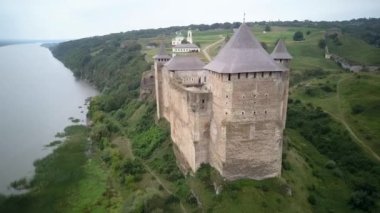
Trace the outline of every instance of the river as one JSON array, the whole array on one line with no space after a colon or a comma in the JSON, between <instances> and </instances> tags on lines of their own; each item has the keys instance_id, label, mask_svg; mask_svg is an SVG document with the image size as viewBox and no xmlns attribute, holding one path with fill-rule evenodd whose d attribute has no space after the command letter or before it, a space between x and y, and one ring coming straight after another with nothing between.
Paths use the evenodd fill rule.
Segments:
<instances>
[{"instance_id":1,"label":"river","mask_svg":"<svg viewBox=\"0 0 380 213\"><path fill-rule=\"evenodd\" d=\"M54 58L49 50L37 44L20 44L0 47L0 193L5 194L9 194L14 192L8 187L11 182L22 177L32 177L34 171L33 162L37 159L44 157L52 151L52 148L44 148L45 145L56 139L54 136L58 132L62 132L65 126L73 124L68 118L71 117L79 119L80 123L84 123L87 110L85 103L86 98L97 95L97 91L85 82L76 80L70 71L61 62Z\"/></svg>"}]
</instances>

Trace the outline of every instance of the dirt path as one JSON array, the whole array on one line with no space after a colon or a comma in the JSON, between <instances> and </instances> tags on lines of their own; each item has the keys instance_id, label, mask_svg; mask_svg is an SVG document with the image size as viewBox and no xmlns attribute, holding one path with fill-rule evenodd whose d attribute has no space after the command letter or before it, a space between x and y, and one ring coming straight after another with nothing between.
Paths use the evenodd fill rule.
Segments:
<instances>
[{"instance_id":1,"label":"dirt path","mask_svg":"<svg viewBox=\"0 0 380 213\"><path fill-rule=\"evenodd\" d=\"M174 192L172 192L169 188L161 179L144 161L144 160L138 157L133 155L131 144L128 139L127 140L124 136L123 140L116 140L118 141L114 144L117 145L123 154L125 154L133 159L136 159L140 161L144 167L147 172L153 177L154 177L155 181L160 184L167 193L175 196ZM188 213L187 212L181 200L179 204L181 206L180 207L184 213Z\"/></svg>"},{"instance_id":2,"label":"dirt path","mask_svg":"<svg viewBox=\"0 0 380 213\"><path fill-rule=\"evenodd\" d=\"M361 146L376 159L379 161L380 161L380 156L379 156L363 141L358 137L348 124L345 119L345 117L341 106L340 93L340 83L346 79L346 77L342 77L337 83L337 98L340 115L340 119L338 116L335 116L330 113L327 114L329 114L338 121L342 123L346 129L359 145Z\"/></svg>"},{"instance_id":3,"label":"dirt path","mask_svg":"<svg viewBox=\"0 0 380 213\"><path fill-rule=\"evenodd\" d=\"M338 116L328 111L325 110L323 111L330 115L333 119L342 124L349 133L356 143L360 146L367 152L373 156L376 160L380 161L380 156L375 153L366 143L357 136L350 126L346 121L344 115L341 105L342 105L340 97L340 86L341 82L345 80L348 77L342 77L337 83L337 89L336 93L337 93L336 97L337 99L339 111L340 112ZM290 90L297 88L298 84L297 84L290 88Z\"/></svg>"},{"instance_id":4,"label":"dirt path","mask_svg":"<svg viewBox=\"0 0 380 213\"><path fill-rule=\"evenodd\" d=\"M222 35L220 35L221 39L205 47L202 51L204 55L208 61L211 61L212 59L209 54L208 51L210 48L224 41L225 40L225 36L224 38Z\"/></svg>"}]
</instances>

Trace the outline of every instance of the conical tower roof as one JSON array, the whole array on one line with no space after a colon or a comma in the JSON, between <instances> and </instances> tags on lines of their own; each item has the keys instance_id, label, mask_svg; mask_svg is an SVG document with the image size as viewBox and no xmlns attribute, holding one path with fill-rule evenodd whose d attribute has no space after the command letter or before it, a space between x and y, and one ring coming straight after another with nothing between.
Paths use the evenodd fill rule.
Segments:
<instances>
[{"instance_id":1,"label":"conical tower roof","mask_svg":"<svg viewBox=\"0 0 380 213\"><path fill-rule=\"evenodd\" d=\"M292 57L289 53L283 40L281 39L280 39L277 44L272 53L271 52L271 57L274 59L292 59Z\"/></svg>"},{"instance_id":2,"label":"conical tower roof","mask_svg":"<svg viewBox=\"0 0 380 213\"><path fill-rule=\"evenodd\" d=\"M163 43L161 43L160 46L158 53L152 58L155 59L159 59L157 58L164 59L169 59L171 58L167 53L165 49L165 47Z\"/></svg>"},{"instance_id":3,"label":"conical tower roof","mask_svg":"<svg viewBox=\"0 0 380 213\"><path fill-rule=\"evenodd\" d=\"M227 43L213 60L209 64L204 67L205 69L220 73L238 73L272 71L285 71L286 68L275 62L270 56L262 47L259 41L255 38L251 32L250 28L244 23L243 23Z\"/></svg>"}]
</instances>

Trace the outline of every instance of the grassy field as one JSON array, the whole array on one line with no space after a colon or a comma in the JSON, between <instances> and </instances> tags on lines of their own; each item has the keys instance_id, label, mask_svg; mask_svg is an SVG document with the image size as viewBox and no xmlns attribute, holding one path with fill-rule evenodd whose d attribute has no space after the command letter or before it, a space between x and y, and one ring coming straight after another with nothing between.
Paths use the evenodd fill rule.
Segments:
<instances>
[{"instance_id":1,"label":"grassy field","mask_svg":"<svg viewBox=\"0 0 380 213\"><path fill-rule=\"evenodd\" d=\"M363 140L380 156L380 124L379 120L380 116L380 97L379 93L380 89L380 76L375 74L363 73L355 75L351 75L341 80L339 87L341 107L342 112L346 120L356 133ZM354 111L355 107L362 107L358 112Z\"/></svg>"},{"instance_id":2,"label":"grassy field","mask_svg":"<svg viewBox=\"0 0 380 213\"><path fill-rule=\"evenodd\" d=\"M300 84L295 88L293 88L291 97L306 101L320 107L338 120L346 122L357 136L378 155L380 155L380 133L380 124L378 120L380 113L380 95L378 94L380 77L378 74L363 73L359 74L345 73L335 74L319 79L313 79ZM352 111L355 107L359 107L359 112L356 113Z\"/></svg>"},{"instance_id":3,"label":"grassy field","mask_svg":"<svg viewBox=\"0 0 380 213\"><path fill-rule=\"evenodd\" d=\"M372 46L368 44L364 41L349 35L344 34L339 37L339 39L342 45L337 45L328 38L328 45L330 52L334 53L351 61L355 63L366 65L380 65L380 49Z\"/></svg>"}]
</instances>

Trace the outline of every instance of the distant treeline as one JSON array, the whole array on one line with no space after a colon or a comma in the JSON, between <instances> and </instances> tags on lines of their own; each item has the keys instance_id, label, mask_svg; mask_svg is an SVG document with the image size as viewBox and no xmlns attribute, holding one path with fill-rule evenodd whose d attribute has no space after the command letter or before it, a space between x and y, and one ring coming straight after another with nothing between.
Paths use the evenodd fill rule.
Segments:
<instances>
[{"instance_id":1,"label":"distant treeline","mask_svg":"<svg viewBox=\"0 0 380 213\"><path fill-rule=\"evenodd\" d=\"M258 22L246 22L250 26L259 25L264 27L268 25L271 26L303 27L311 27L327 29L332 28L337 28L341 29L343 33L348 33L354 36L364 40L368 43L375 46L380 47L380 18L362 18L360 19L354 19L346 21L318 21L318 22L306 20L302 21L295 20L293 21L274 21L268 22L264 21ZM209 25L205 24L194 24L186 26L174 26L165 28L151 29L136 30L130 31L123 33L119 33L120 36L124 36L126 39L130 39L147 38L159 36L169 36L173 35L177 31L190 29L195 30L204 31L208 30L227 29L231 29L240 27L241 22L225 22L223 23L214 23Z\"/></svg>"}]
</instances>

